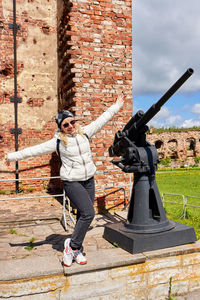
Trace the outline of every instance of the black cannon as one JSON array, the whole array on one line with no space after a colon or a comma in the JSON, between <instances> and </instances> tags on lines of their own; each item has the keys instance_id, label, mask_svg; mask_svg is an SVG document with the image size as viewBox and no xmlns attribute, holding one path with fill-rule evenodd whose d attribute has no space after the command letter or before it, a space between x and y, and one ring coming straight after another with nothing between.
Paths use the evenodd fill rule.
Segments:
<instances>
[{"instance_id":1,"label":"black cannon","mask_svg":"<svg viewBox=\"0 0 200 300\"><path fill-rule=\"evenodd\" d=\"M119 167L123 172L134 173L134 181L127 218L126 222L119 223L106 226L104 232L104 238L113 243L117 243L122 248L132 253L136 253L190 243L196 241L195 233L193 228L168 220L166 216L155 178L155 173L159 160L157 150L155 146L150 144L146 139L146 133L148 129L147 123L158 113L160 109L166 102L183 84L192 74L193 70L191 68L186 71L164 95L160 99L160 100L151 106L146 113L140 110L133 116L125 126L122 131L118 131L115 135L114 141L109 150L110 157L121 157L118 159L113 159L112 163Z\"/></svg>"}]
</instances>

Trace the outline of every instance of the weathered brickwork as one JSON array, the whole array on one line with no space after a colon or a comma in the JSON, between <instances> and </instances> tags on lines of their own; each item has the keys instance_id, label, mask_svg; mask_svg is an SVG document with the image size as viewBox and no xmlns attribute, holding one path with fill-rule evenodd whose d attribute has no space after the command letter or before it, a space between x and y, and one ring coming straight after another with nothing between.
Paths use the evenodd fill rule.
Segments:
<instances>
[{"instance_id":1,"label":"weathered brickwork","mask_svg":"<svg viewBox=\"0 0 200 300\"><path fill-rule=\"evenodd\" d=\"M132 28L131 21L131 1L64 1L63 7L58 26L59 47L58 50L59 70L58 74L59 78L59 107L73 110L82 124L87 124L97 117L108 107L115 101L119 93L123 92L125 96L126 102L124 109L97 134L91 141L91 145L93 149L93 158L96 163L98 171L113 170L113 166L109 162L108 153L107 149L111 145L116 128L121 128L128 120L131 116L132 111L131 70L132 61L131 32ZM124 184L124 175L120 172L114 175L96 175L97 189L112 186L114 182ZM98 206L104 206L105 201L110 206L116 205L121 201L118 193L110 190L108 200L108 192L104 198L105 192L97 198ZM124 191L122 191L121 196L122 198Z\"/></svg>"},{"instance_id":2,"label":"weathered brickwork","mask_svg":"<svg viewBox=\"0 0 200 300\"><path fill-rule=\"evenodd\" d=\"M33 1L21 0L16 2L16 21L20 28L17 32L17 69L18 97L22 99L22 103L18 103L18 125L22 130L22 134L19 135L19 149L37 144L43 142L52 137L52 134L56 129L54 118L57 111L57 59L56 55L57 47L57 38L56 1L52 0L48 1ZM0 100L1 115L0 124L1 145L0 160L0 169L7 172L2 173L3 178L14 178L15 163L11 163L9 169L5 164L4 157L6 153L14 151L14 135L10 133L10 128L14 128L14 105L10 101L10 97L14 97L13 36L12 29L9 29L9 24L13 24L13 12L12 1L0 0L0 16L1 20L0 37L1 56L0 65L0 85L1 89ZM19 171L20 177L42 177L50 175L51 169L49 165L50 155L27 160L19 163ZM33 182L33 183L37 189L37 182Z\"/></svg>"},{"instance_id":3,"label":"weathered brickwork","mask_svg":"<svg viewBox=\"0 0 200 300\"><path fill-rule=\"evenodd\" d=\"M113 166L109 161L108 148L112 143L115 132L123 127L132 114L132 2L128 0L121 1L109 0L93 0L79 1L49 0L45 1L39 0L30 1L26 0L16 0L17 12L17 24L21 25L17 33L17 40L18 96L23 100L18 105L18 124L22 131L19 137L19 149L41 143L51 138L56 130L54 118L58 109L71 109L83 125L87 124L98 117L108 107L115 101L119 93L123 92L125 96L125 104L122 110L90 141L98 171L104 171L113 170ZM8 28L12 20L12 1L0 0L0 49L1 53L0 70L0 106L1 110L0 127L0 165L2 178L15 178L15 164L11 163L10 167L6 166L4 159L5 154L14 150L14 136L10 132L10 128L14 128L14 107L10 100L13 95L13 41L12 30ZM19 162L19 177L43 177L58 174L57 159L55 154L26 160ZM105 192L99 195L99 203L109 203L110 207L121 201L124 196L124 191L118 193L109 190L110 195L105 198ZM113 176L105 176L98 174L96 177L97 189L113 185ZM124 184L124 174L120 173L114 177L118 184ZM35 180L34 188L44 188ZM4 188L9 186L5 183Z\"/></svg>"},{"instance_id":4,"label":"weathered brickwork","mask_svg":"<svg viewBox=\"0 0 200 300\"><path fill-rule=\"evenodd\" d=\"M173 159L180 160L178 161L183 162L194 163L194 158L200 156L200 131L196 130L197 131L193 130L192 131L184 130L186 131L174 132L151 133L147 135L147 140L156 146L160 158L165 158L169 157Z\"/></svg>"}]
</instances>

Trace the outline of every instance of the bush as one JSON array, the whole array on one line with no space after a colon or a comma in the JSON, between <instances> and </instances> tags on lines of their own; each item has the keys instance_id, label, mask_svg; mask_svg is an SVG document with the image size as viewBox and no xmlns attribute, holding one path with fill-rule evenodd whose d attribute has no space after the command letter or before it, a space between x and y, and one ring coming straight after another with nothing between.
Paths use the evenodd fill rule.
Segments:
<instances>
[{"instance_id":1,"label":"bush","mask_svg":"<svg viewBox=\"0 0 200 300\"><path fill-rule=\"evenodd\" d=\"M194 157L195 164L197 164L198 165L200 161L200 156L196 157Z\"/></svg>"},{"instance_id":2,"label":"bush","mask_svg":"<svg viewBox=\"0 0 200 300\"><path fill-rule=\"evenodd\" d=\"M161 164L165 166L169 166L170 162L171 162L171 158L169 157L165 158L166 159L162 158L160 161L160 165Z\"/></svg>"}]
</instances>

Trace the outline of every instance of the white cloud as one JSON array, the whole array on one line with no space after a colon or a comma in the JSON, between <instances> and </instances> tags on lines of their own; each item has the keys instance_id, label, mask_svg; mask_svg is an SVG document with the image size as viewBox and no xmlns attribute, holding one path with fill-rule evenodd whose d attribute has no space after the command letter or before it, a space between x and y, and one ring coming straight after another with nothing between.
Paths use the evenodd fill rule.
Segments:
<instances>
[{"instance_id":1,"label":"white cloud","mask_svg":"<svg viewBox=\"0 0 200 300\"><path fill-rule=\"evenodd\" d=\"M178 115L173 115L175 116L170 116L167 120L168 127L174 127L172 126L179 127L180 125L181 120L182 122L182 117Z\"/></svg>"},{"instance_id":2,"label":"white cloud","mask_svg":"<svg viewBox=\"0 0 200 300\"><path fill-rule=\"evenodd\" d=\"M180 127L180 125L183 120L183 118L179 115L173 115L166 107L162 107L159 113L150 121L148 125L150 126L150 125L155 127L158 128L165 127L163 128L174 127Z\"/></svg>"},{"instance_id":3,"label":"white cloud","mask_svg":"<svg viewBox=\"0 0 200 300\"><path fill-rule=\"evenodd\" d=\"M199 19L200 4L200 0L150 0L135 0L133 8L133 92L139 94L143 94L151 92L161 92L166 91L190 66L195 71L191 78L180 88L180 91L195 91L200 90L200 71L199 67L200 39L200 17Z\"/></svg>"},{"instance_id":4,"label":"white cloud","mask_svg":"<svg viewBox=\"0 0 200 300\"><path fill-rule=\"evenodd\" d=\"M155 118L159 120L164 119L166 119L170 117L170 113L168 109L169 108L163 107L161 109L155 117Z\"/></svg>"},{"instance_id":5,"label":"white cloud","mask_svg":"<svg viewBox=\"0 0 200 300\"><path fill-rule=\"evenodd\" d=\"M191 119L183 120L183 117L179 115L173 115L173 114L168 108L164 107L162 107L162 108L158 114L150 121L148 125L157 128L165 128L174 127L191 128L195 126L200 127L200 119ZM200 104L198 105L194 105L194 107L193 108L197 106L198 110L198 114L200 114ZM196 109L196 113L197 115L197 111Z\"/></svg>"},{"instance_id":6,"label":"white cloud","mask_svg":"<svg viewBox=\"0 0 200 300\"><path fill-rule=\"evenodd\" d=\"M192 107L191 112L200 116L200 103L197 103Z\"/></svg>"},{"instance_id":7,"label":"white cloud","mask_svg":"<svg viewBox=\"0 0 200 300\"><path fill-rule=\"evenodd\" d=\"M181 127L186 128L191 128L195 126L199 127L200 125L200 120L188 119L189 120L185 120L182 124Z\"/></svg>"},{"instance_id":8,"label":"white cloud","mask_svg":"<svg viewBox=\"0 0 200 300\"><path fill-rule=\"evenodd\" d=\"M152 126L156 128L167 128L171 127L186 128L191 128L195 126L200 127L200 104L195 104L192 108L188 106L187 105L187 110L191 110L192 112L196 114L196 118L183 120L185 119L180 115L176 114L165 106L164 105L161 109L148 124L148 126ZM135 106L135 113L138 109L137 110Z\"/></svg>"}]
</instances>

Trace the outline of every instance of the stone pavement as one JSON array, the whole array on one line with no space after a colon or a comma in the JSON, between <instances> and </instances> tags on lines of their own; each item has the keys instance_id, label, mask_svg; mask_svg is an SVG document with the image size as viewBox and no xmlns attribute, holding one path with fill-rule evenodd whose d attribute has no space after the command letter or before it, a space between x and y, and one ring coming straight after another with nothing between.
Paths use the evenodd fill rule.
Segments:
<instances>
[{"instance_id":1,"label":"stone pavement","mask_svg":"<svg viewBox=\"0 0 200 300\"><path fill-rule=\"evenodd\" d=\"M73 224L70 220L66 212L68 227L66 232L60 222L62 215L62 204L53 198L44 199L40 198L38 199L1 201L0 218L0 261L4 260L21 259L29 257L44 257L50 254L60 257L62 256L63 247L63 243L66 238L69 237L73 229ZM100 242L96 240L94 236L101 234L103 226L106 222L105 217L97 215L88 233L88 236L84 244L85 250L95 250L99 247L104 247L113 248L108 242L103 243L104 239ZM92 231L92 239L90 231Z\"/></svg>"},{"instance_id":2,"label":"stone pavement","mask_svg":"<svg viewBox=\"0 0 200 300\"><path fill-rule=\"evenodd\" d=\"M98 263L99 255L103 255L105 263L100 267L105 268L105 264L112 266L113 262L113 250L117 250L117 257L115 263L120 265L138 262L145 260L142 255L135 255L133 256L121 249L116 248L102 237L105 224L122 219L112 214L103 215L97 214L88 232L84 241L84 252L87 254L88 262L87 266L80 266L74 263L72 267L63 269L62 262L62 255L64 240L71 235L73 228L73 223L70 221L67 210L66 213L68 226L66 232L61 224L62 210L62 203L53 198L40 198L36 199L26 199L1 201L0 218L0 276L1 280L15 279L24 278L41 274L45 275L56 272L63 272L68 274L72 274L84 270L95 269ZM112 255L112 261L109 260Z\"/></svg>"},{"instance_id":3,"label":"stone pavement","mask_svg":"<svg viewBox=\"0 0 200 300\"><path fill-rule=\"evenodd\" d=\"M124 218L124 213L113 214L109 213L103 215L97 214L88 232L84 241L84 251L88 257L88 264L81 266L75 263L69 268L63 267L62 262L62 253L64 240L69 237L73 229L73 224L67 216L68 227L66 232L60 222L62 215L62 203L53 198L38 198L38 199L1 201L0 218L0 280L3 290L3 294L7 291L10 282L11 286L14 282L30 284L30 278L51 278L51 276L73 275L83 274L93 270L95 275L97 270L107 270L116 267L128 266L143 263L148 260L168 257L173 256L200 252L200 242L192 244L142 253L132 255L122 249L115 247L103 238L104 226L109 223L117 222ZM199 299L200 290L192 292L188 297L177 297L177 300L189 299L194 300Z\"/></svg>"},{"instance_id":4,"label":"stone pavement","mask_svg":"<svg viewBox=\"0 0 200 300\"><path fill-rule=\"evenodd\" d=\"M44 192L37 192L39 193L34 193L11 195L0 195L0 201L1 205L0 214L0 226L5 223L6 224L8 223L10 227L14 222L19 223L34 220L46 219L50 218L59 219L61 215L62 209L62 196L57 200L48 194ZM39 195L42 196L40 198L32 198ZM18 200L12 200L12 198L21 198ZM1 201L1 199L9 199L6 201ZM42 198L48 196L48 198ZM28 199L22 199L26 197Z\"/></svg>"}]
</instances>

